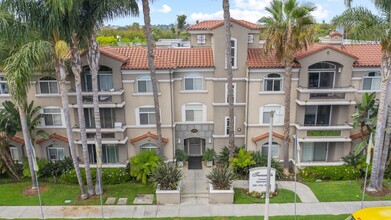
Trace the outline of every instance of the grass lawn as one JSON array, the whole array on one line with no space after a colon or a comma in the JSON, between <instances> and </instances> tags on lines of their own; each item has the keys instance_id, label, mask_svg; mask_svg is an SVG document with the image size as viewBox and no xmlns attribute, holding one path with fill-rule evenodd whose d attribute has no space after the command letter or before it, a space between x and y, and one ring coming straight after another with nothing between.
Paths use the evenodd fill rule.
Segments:
<instances>
[{"instance_id":1,"label":"grass lawn","mask_svg":"<svg viewBox=\"0 0 391 220\"><path fill-rule=\"evenodd\" d=\"M354 181L338 181L310 182L304 183L309 186L316 196L321 202L346 201L361 201L362 193L361 187L363 184L363 180L358 180ZM377 197L369 196L367 193L364 198L365 201L384 200L391 200L391 195L387 195L383 197ZM389 188L391 188L389 181L388 179L384 184Z\"/></svg>"},{"instance_id":2,"label":"grass lawn","mask_svg":"<svg viewBox=\"0 0 391 220\"><path fill-rule=\"evenodd\" d=\"M266 199L260 199L252 197L251 197L245 194L246 190L244 189L234 189L235 193L234 198L234 204L243 204L260 203L264 203ZM270 203L293 203L294 201L294 192L284 189L278 189L278 193L276 197L270 198ZM301 202L299 197L297 195L297 202Z\"/></svg>"},{"instance_id":3,"label":"grass lawn","mask_svg":"<svg viewBox=\"0 0 391 220\"><path fill-rule=\"evenodd\" d=\"M79 193L79 185L70 185L47 183L40 183L42 188L47 187L47 190L41 193L41 196L43 205L99 205L100 203L99 196L95 196L86 200L82 201L78 199ZM18 183L14 183L0 184L0 205L19 206L20 205L34 206L39 205L38 196L27 196L22 193L24 189L31 186L31 182L22 182ZM129 183L127 184L109 185L103 186L104 192L102 196L104 202L109 197L123 198L128 197L128 204L132 204L137 193L146 194L154 194L154 189L152 185L144 185L137 183ZM63 203L66 200L72 200L72 202L68 204Z\"/></svg>"}]
</instances>

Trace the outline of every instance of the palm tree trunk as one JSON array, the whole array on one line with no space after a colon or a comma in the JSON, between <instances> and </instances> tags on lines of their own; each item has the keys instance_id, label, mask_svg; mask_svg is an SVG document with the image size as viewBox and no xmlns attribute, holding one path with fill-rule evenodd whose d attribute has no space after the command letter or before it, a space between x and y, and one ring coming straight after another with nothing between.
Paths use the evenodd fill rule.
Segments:
<instances>
[{"instance_id":1,"label":"palm tree trunk","mask_svg":"<svg viewBox=\"0 0 391 220\"><path fill-rule=\"evenodd\" d=\"M162 136L161 127L160 110L158 92L158 84L156 76L156 71L154 61L154 54L151 35L150 12L149 4L148 0L142 0L144 18L144 22L145 26L147 42L148 64L150 71L151 80L152 84L153 95L155 112L156 126L158 139L157 140L159 147L159 152L161 156L164 156Z\"/></svg>"},{"instance_id":2,"label":"palm tree trunk","mask_svg":"<svg viewBox=\"0 0 391 220\"><path fill-rule=\"evenodd\" d=\"M20 180L20 176L19 176L15 166L15 164L10 154L10 151L8 145L7 135L4 133L0 133L0 163L1 161L3 165L5 165L8 171L13 177L14 179L18 181Z\"/></svg>"},{"instance_id":3,"label":"palm tree trunk","mask_svg":"<svg viewBox=\"0 0 391 220\"><path fill-rule=\"evenodd\" d=\"M372 168L369 186L368 187L368 191L377 191L382 189L382 184L379 181L381 158L384 140L384 134L386 121L387 109L387 99L388 93L387 95L388 86L390 82L390 71L391 71L389 67L391 63L391 54L388 52L384 52L381 64L382 81L381 83L378 112L376 127L375 141L374 152L372 162Z\"/></svg>"},{"instance_id":4,"label":"palm tree trunk","mask_svg":"<svg viewBox=\"0 0 391 220\"><path fill-rule=\"evenodd\" d=\"M230 10L229 0L223 0L223 5L222 5L224 13L225 41L226 39L225 50L226 66L226 70L228 78L227 92L228 92L227 99L228 97L229 119L229 149L230 149L229 153L229 157L233 159L235 151L234 127L235 120L234 119L234 109L233 78L231 58L231 32L230 13L229 8Z\"/></svg>"},{"instance_id":5,"label":"palm tree trunk","mask_svg":"<svg viewBox=\"0 0 391 220\"><path fill-rule=\"evenodd\" d=\"M80 189L81 194L81 198L84 199L88 197L88 196L85 191L83 180L80 170L78 159L75 147L74 140L73 132L72 132L70 116L69 109L69 101L67 96L67 92L65 84L66 82L66 68L64 63L59 61L58 60L58 64L56 68L57 76L59 80L59 84L62 103L63 107L64 117L65 124L68 138L68 142L72 159Z\"/></svg>"},{"instance_id":6,"label":"palm tree trunk","mask_svg":"<svg viewBox=\"0 0 391 220\"><path fill-rule=\"evenodd\" d=\"M100 111L99 107L98 86L98 79L99 61L100 57L99 46L96 40L96 35L94 31L92 31L89 41L88 58L87 58L90 70L92 81L93 102L94 108L94 116L96 132L96 145L97 151L102 152L102 135L101 130ZM96 182L95 191L96 194L101 194L101 189L100 178L96 178ZM101 171L100 167L97 167L97 177L101 177Z\"/></svg>"},{"instance_id":7,"label":"palm tree trunk","mask_svg":"<svg viewBox=\"0 0 391 220\"><path fill-rule=\"evenodd\" d=\"M85 168L87 184L88 192L89 196L94 194L94 190L92 182L92 178L90 168L90 164L88 150L86 130L83 103L82 97L81 80L81 65L80 50L79 41L77 38L77 34L73 32L72 37L71 52L72 60L71 58L72 69L75 79L75 83L77 99L78 110L79 124L81 139L82 142L83 156Z\"/></svg>"},{"instance_id":8,"label":"palm tree trunk","mask_svg":"<svg viewBox=\"0 0 391 220\"><path fill-rule=\"evenodd\" d=\"M19 110L21 123L22 127L22 131L24 139L27 156L29 165L32 182L32 188L34 189L38 187L38 185L36 181L36 173L34 170L33 154L32 149L33 146L30 146L30 133L28 128L26 116L25 109L20 103L17 103L18 108Z\"/></svg>"},{"instance_id":9,"label":"palm tree trunk","mask_svg":"<svg viewBox=\"0 0 391 220\"><path fill-rule=\"evenodd\" d=\"M382 186L382 184L384 177L386 165L388 157L389 150L391 138L391 131L387 129L384 141L384 144L381 157L379 172L378 184ZM391 129L391 108L389 108L388 111L388 120L387 125L388 129ZM388 95L390 92L390 83L388 87Z\"/></svg>"},{"instance_id":10,"label":"palm tree trunk","mask_svg":"<svg viewBox=\"0 0 391 220\"><path fill-rule=\"evenodd\" d=\"M284 105L284 125L283 129L284 133L284 146L283 150L284 154L284 168L283 170L285 175L289 175L289 158L290 136L290 116L291 94L291 90L292 68L292 63L290 62L286 62L285 70L284 83L284 90L285 94Z\"/></svg>"}]
</instances>

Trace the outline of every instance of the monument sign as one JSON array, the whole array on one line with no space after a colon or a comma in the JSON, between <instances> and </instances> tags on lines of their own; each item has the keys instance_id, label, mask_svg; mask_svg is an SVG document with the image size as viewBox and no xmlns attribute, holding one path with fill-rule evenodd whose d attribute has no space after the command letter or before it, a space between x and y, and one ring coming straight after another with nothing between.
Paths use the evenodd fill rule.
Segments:
<instances>
[{"instance_id":1,"label":"monument sign","mask_svg":"<svg viewBox=\"0 0 391 220\"><path fill-rule=\"evenodd\" d=\"M261 192L266 192L267 174L267 167L257 167L250 169L249 176L249 190L250 192L254 191ZM275 185L276 187L275 180L275 176L276 170L273 168L271 168L270 178L270 182L271 192L275 192Z\"/></svg>"}]
</instances>

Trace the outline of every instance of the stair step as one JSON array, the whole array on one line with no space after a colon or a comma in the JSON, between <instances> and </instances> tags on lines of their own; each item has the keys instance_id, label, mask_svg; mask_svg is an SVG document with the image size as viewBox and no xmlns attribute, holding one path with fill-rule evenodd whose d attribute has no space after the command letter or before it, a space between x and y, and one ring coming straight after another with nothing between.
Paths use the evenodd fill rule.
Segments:
<instances>
[{"instance_id":1,"label":"stair step","mask_svg":"<svg viewBox=\"0 0 391 220\"><path fill-rule=\"evenodd\" d=\"M182 194L182 196L180 197L185 198L196 198L194 197L201 198L209 198L209 194L205 193L201 194Z\"/></svg>"}]
</instances>

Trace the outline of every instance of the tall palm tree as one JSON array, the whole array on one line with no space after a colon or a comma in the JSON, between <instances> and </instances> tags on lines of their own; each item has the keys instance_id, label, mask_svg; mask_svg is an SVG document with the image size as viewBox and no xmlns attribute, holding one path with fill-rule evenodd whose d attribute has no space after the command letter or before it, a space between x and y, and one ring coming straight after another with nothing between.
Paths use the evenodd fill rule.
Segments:
<instances>
[{"instance_id":1,"label":"tall palm tree","mask_svg":"<svg viewBox=\"0 0 391 220\"><path fill-rule=\"evenodd\" d=\"M314 29L314 19L311 14L316 8L316 7L311 4L301 4L300 6L296 0L273 0L265 10L269 12L270 16L261 18L259 22L264 26L266 42L264 47L266 54L271 53L275 53L276 59L285 64L284 86L285 96L284 103L285 107L284 116L284 170L285 175L289 173L289 155L290 133L290 121L291 89L292 69L294 61L294 57L295 53L301 50L306 49L313 43L315 38Z\"/></svg>"},{"instance_id":2,"label":"tall palm tree","mask_svg":"<svg viewBox=\"0 0 391 220\"><path fill-rule=\"evenodd\" d=\"M222 7L223 7L224 15L225 41L226 39L225 49L226 67L226 71L228 78L228 83L227 87L228 95L227 94L229 109L229 149L230 149L229 154L229 158L233 158L235 153L235 149L234 128L234 107L233 80L232 65L231 56L232 58L231 49L231 32L230 11L229 0L223 0Z\"/></svg>"},{"instance_id":3,"label":"tall palm tree","mask_svg":"<svg viewBox=\"0 0 391 220\"><path fill-rule=\"evenodd\" d=\"M149 1L147 0L142 0L142 1L144 20L145 29L147 41L147 48L148 64L151 78L153 94L155 114L156 124L157 135L158 137L157 141L159 146L159 151L161 155L164 155L163 146L161 127L161 122L160 111L158 91L158 84L156 76L156 72L154 60L154 52L152 39L151 32L151 23L150 12Z\"/></svg>"},{"instance_id":4,"label":"tall palm tree","mask_svg":"<svg viewBox=\"0 0 391 220\"><path fill-rule=\"evenodd\" d=\"M357 7L348 9L339 16L333 18L333 23L339 25L343 25L354 20L354 28L351 29L350 36L356 40L380 40L381 49L383 54L380 67L382 77L381 82L379 98L379 103L376 126L374 153L372 161L372 169L368 191L375 191L382 190L382 183L383 181L385 161L388 153L388 144L384 144L384 134L385 130L389 96L390 96L391 60L391 32L389 31L391 26L391 8L388 0L376 0L374 1L376 8L382 13L379 15L373 14L371 11L363 7Z\"/></svg>"},{"instance_id":5,"label":"tall palm tree","mask_svg":"<svg viewBox=\"0 0 391 220\"><path fill-rule=\"evenodd\" d=\"M65 2L54 2L45 0L39 1L28 1L24 0L16 1L11 1L3 0L2 5L12 12L20 19L28 23L28 27L32 28L39 29L42 38L47 40L46 43L47 48L41 48L51 53L46 59L54 63L54 67L59 84L63 108L65 122L71 155L76 173L81 192L81 197L86 199L87 195L85 192L83 181L81 174L77 155L74 142L74 138L71 126L69 107L69 103L67 94L66 83L67 70L65 66L65 60L69 58L69 49L66 43L58 38L59 35L64 37L70 33L69 29L69 25L62 25L66 20L69 24L72 20L66 19L69 14L65 9L69 9L76 4L71 1Z\"/></svg>"}]
</instances>

